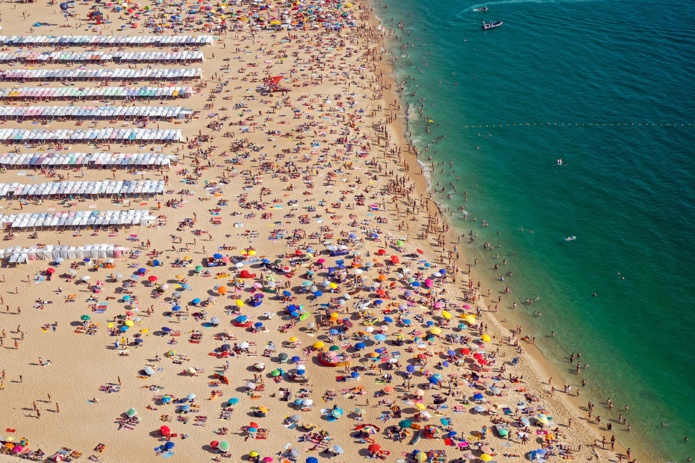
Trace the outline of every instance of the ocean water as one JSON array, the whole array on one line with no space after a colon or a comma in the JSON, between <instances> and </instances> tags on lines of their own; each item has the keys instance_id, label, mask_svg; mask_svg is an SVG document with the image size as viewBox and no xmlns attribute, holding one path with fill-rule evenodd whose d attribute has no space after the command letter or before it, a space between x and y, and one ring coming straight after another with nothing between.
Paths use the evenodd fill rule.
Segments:
<instances>
[{"instance_id":1,"label":"ocean water","mask_svg":"<svg viewBox=\"0 0 695 463\"><path fill-rule=\"evenodd\" d=\"M473 274L485 273L491 281L512 271L492 289L494 297L510 285L512 297L504 296L499 315L519 318L526 334L536 336L538 345L563 374L554 384L571 383L575 391L580 381L568 359L570 352L582 352L581 361L590 365L581 375L587 382L581 397L595 399L599 416L613 419L614 433L623 444L645 451L649 461L683 461L695 453L695 343L690 339L695 332L695 55L695 4L692 0L634 1L459 0L375 2L375 12L396 36L391 45L396 57L396 77L405 83L404 101L408 106L410 139L421 151L421 163L436 163L430 178L439 202L453 211L452 221L465 236L460 247L470 259L479 258ZM484 32L479 28L482 21L504 20L504 26ZM616 421L621 410L633 428L630 433ZM616 406L611 412L602 405L609 396ZM490 10L484 14L472 10L485 4ZM484 241L496 246L491 252L482 249ZM470 231L477 234L474 243L467 244Z\"/></svg>"}]
</instances>

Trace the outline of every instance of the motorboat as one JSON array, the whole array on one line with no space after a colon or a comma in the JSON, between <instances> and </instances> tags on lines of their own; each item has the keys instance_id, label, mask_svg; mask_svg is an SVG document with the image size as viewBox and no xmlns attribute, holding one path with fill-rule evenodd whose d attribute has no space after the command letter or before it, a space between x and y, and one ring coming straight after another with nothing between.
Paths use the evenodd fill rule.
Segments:
<instances>
[{"instance_id":1,"label":"motorboat","mask_svg":"<svg viewBox=\"0 0 695 463\"><path fill-rule=\"evenodd\" d=\"M473 9L473 12L486 12L488 11L488 7L486 6L482 6L484 7L481 7Z\"/></svg>"},{"instance_id":2,"label":"motorboat","mask_svg":"<svg viewBox=\"0 0 695 463\"><path fill-rule=\"evenodd\" d=\"M503 25L503 21L497 21L485 23L487 22L483 21L482 24L482 30L487 30L499 27Z\"/></svg>"}]
</instances>

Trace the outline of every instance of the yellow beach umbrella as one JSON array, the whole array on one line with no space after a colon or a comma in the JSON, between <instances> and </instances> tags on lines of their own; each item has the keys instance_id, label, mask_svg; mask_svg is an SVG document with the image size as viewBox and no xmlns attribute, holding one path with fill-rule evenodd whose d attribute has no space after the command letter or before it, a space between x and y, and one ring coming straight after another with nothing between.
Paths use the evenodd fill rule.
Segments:
<instances>
[{"instance_id":1,"label":"yellow beach umbrella","mask_svg":"<svg viewBox=\"0 0 695 463\"><path fill-rule=\"evenodd\" d=\"M126 320L124 323L125 326L130 327L134 326L134 322L131 320Z\"/></svg>"},{"instance_id":2,"label":"yellow beach umbrella","mask_svg":"<svg viewBox=\"0 0 695 463\"><path fill-rule=\"evenodd\" d=\"M289 342L297 342L298 338L293 336L289 338Z\"/></svg>"},{"instance_id":3,"label":"yellow beach umbrella","mask_svg":"<svg viewBox=\"0 0 695 463\"><path fill-rule=\"evenodd\" d=\"M426 406L422 403L418 403L420 402L416 403L415 402L415 407L420 410L425 410L426 408Z\"/></svg>"},{"instance_id":4,"label":"yellow beach umbrella","mask_svg":"<svg viewBox=\"0 0 695 463\"><path fill-rule=\"evenodd\" d=\"M482 454L480 457L481 460L485 462L488 462L492 460L492 456L488 454Z\"/></svg>"},{"instance_id":5,"label":"yellow beach umbrella","mask_svg":"<svg viewBox=\"0 0 695 463\"><path fill-rule=\"evenodd\" d=\"M318 341L314 343L313 346L316 349L320 349L324 347L325 345L326 344L322 341Z\"/></svg>"},{"instance_id":6,"label":"yellow beach umbrella","mask_svg":"<svg viewBox=\"0 0 695 463\"><path fill-rule=\"evenodd\" d=\"M452 316L450 312L446 311L442 311L442 314L441 314L443 318L447 319L447 320L452 318Z\"/></svg>"},{"instance_id":7,"label":"yellow beach umbrella","mask_svg":"<svg viewBox=\"0 0 695 463\"><path fill-rule=\"evenodd\" d=\"M441 328L437 327L434 327L430 329L429 332L434 335L440 335L442 332Z\"/></svg>"},{"instance_id":8,"label":"yellow beach umbrella","mask_svg":"<svg viewBox=\"0 0 695 463\"><path fill-rule=\"evenodd\" d=\"M144 334L150 333L148 332L150 331L146 328L143 329L139 331Z\"/></svg>"},{"instance_id":9,"label":"yellow beach umbrella","mask_svg":"<svg viewBox=\"0 0 695 463\"><path fill-rule=\"evenodd\" d=\"M482 340L485 342L489 342L491 341L491 337L487 334L483 334L482 336Z\"/></svg>"},{"instance_id":10,"label":"yellow beach umbrella","mask_svg":"<svg viewBox=\"0 0 695 463\"><path fill-rule=\"evenodd\" d=\"M247 454L251 457L256 457L260 454L256 451L252 451Z\"/></svg>"},{"instance_id":11,"label":"yellow beach umbrella","mask_svg":"<svg viewBox=\"0 0 695 463\"><path fill-rule=\"evenodd\" d=\"M238 307L243 307L244 305L244 301L240 299L237 299L235 302Z\"/></svg>"}]
</instances>

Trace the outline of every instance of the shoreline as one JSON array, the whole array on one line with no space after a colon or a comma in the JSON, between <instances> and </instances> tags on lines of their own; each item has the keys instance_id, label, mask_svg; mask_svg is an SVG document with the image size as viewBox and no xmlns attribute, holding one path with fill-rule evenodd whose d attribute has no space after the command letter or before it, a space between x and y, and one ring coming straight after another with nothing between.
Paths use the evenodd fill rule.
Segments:
<instances>
[{"instance_id":1,"label":"shoreline","mask_svg":"<svg viewBox=\"0 0 695 463\"><path fill-rule=\"evenodd\" d=\"M262 457L303 462L314 456L339 463L365 457L419 460L428 452L447 452L446 461L490 459L512 463L528 452L553 446L556 462L566 455L582 462L592 457L591 435L579 421L568 430L565 423L573 414L560 399L545 394L543 372L525 344L519 356L514 339L484 307L468 307L464 275L440 260L441 249L432 242L441 234L453 242L446 217L427 193L428 181L406 140L404 106L396 89L384 33L376 31L376 15L368 3L326 9L355 22L338 31L323 26L254 32L254 22L233 22L238 29L216 36L215 44L204 48L203 77L182 105L195 111L190 119L161 121L163 128L182 128L186 142L156 148L179 156L171 167L114 170L94 168L9 169L0 171L4 184L116 180L163 180L166 190L160 195L47 197L3 198L2 207L7 214L141 208L164 220L127 227L85 227L8 233L6 246L113 244L130 248L122 257L68 255L3 269L0 290L3 366L0 401L5 407L3 438L26 439L49 455L66 446L95 461L150 461L164 453L172 462L230 458L260 463ZM77 4L70 9L69 30L52 23L63 14L39 4L14 4L26 20L4 25L6 34L36 34L33 24L45 35L92 33L96 28L85 19L91 5ZM113 8L104 33L144 35L162 33L143 23L170 6L154 4L139 6L143 21ZM85 124L96 128L152 125L150 121L104 119ZM113 144L112 153L153 151L152 145ZM207 29L189 18L177 19L163 16L196 34ZM52 129L73 129L81 125L73 121L43 120ZM86 152L99 147L61 145L61 153ZM124 107L159 103L155 101L107 102ZM33 127L30 121L9 121L7 127ZM19 152L42 151L42 147L16 146ZM429 428L433 435L418 442L421 428ZM256 5L235 5L251 16ZM375 425L357 436L353 434L368 423ZM369 450L377 442L385 451Z\"/></svg>"},{"instance_id":2,"label":"shoreline","mask_svg":"<svg viewBox=\"0 0 695 463\"><path fill-rule=\"evenodd\" d=\"M391 101L395 96L401 104L401 108L396 111L396 118L388 125L396 139L396 146L405 146L403 162L409 166L408 177L415 186L416 191L427 197L427 201L434 207L444 223L448 223L448 216L442 213L442 206L430 197L431 179L425 172L427 165L420 161L415 148L407 139L407 106L400 93L390 88L384 92L388 96L384 101ZM559 401L576 420L572 426L581 426L586 432L587 446L600 449L599 445L604 434L595 426L589 426L584 418L586 408L580 404L577 396L567 394L553 386L554 391L558 393L550 400ZM523 356L532 366L536 383L541 386L546 394L550 395L548 383L541 378L560 378L564 376L537 345L525 342ZM379 68L384 74L391 87L397 87L398 83L394 76L396 70L393 63L392 48L388 47L390 39L397 43L397 39L391 39L383 35L382 46L385 52ZM512 311L509 317L499 318L501 313L485 310L488 317L495 325L497 333L503 336L513 331L512 325L523 320ZM494 288L494 278L482 270L477 276L485 287ZM386 31L395 32L388 29L373 8L373 0L369 0L372 11L372 23L380 25ZM456 243L457 229L453 226L446 234L449 245ZM631 452L635 461L644 458L644 453L639 447ZM616 436L616 453L625 454L626 448ZM466 250L464 249L458 262L462 267L466 265ZM480 308L486 309L482 296L479 303ZM412 174L414 168L420 168L420 174ZM433 252L439 251L433 246L429 245ZM613 459L609 457L609 461L618 461Z\"/></svg>"}]
</instances>

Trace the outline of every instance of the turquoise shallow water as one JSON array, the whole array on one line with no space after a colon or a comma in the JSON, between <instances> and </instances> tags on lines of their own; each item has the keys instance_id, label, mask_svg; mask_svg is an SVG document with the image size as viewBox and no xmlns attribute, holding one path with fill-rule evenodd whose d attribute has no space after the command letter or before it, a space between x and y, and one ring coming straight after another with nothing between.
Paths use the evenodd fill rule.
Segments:
<instances>
[{"instance_id":1,"label":"turquoise shallow water","mask_svg":"<svg viewBox=\"0 0 695 463\"><path fill-rule=\"evenodd\" d=\"M438 1L401 0L375 6L378 16L399 36L394 45L398 78L406 82L404 98L409 105L411 139L422 152L422 161L445 162L432 173L433 186L447 189L436 197L455 211L464 204L469 218L457 211L452 218L461 231L479 233L475 243L461 247L480 262L474 272L513 273L495 291L510 285L526 333L538 336L537 344L573 385L579 381L567 359L570 352L582 351L582 361L591 365L582 375L589 383L581 392L603 400L611 396L617 410L598 412L617 420L618 408L628 404L631 433L614 421L616 437L627 444L649 450L649 461L683 461L695 453L695 365L695 345L690 338L695 331L695 269L693 265L695 217L695 30L695 4L689 0L643 1ZM482 32L480 20L504 20L503 27ZM483 241L502 245L492 252L482 250ZM513 310L506 299L501 308L502 317ZM486 14L471 11L484 4L490 8ZM521 302L539 297L531 306ZM426 134L426 120L433 120Z\"/></svg>"}]
</instances>

